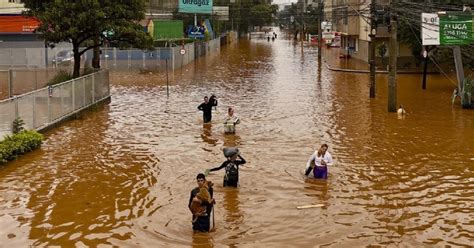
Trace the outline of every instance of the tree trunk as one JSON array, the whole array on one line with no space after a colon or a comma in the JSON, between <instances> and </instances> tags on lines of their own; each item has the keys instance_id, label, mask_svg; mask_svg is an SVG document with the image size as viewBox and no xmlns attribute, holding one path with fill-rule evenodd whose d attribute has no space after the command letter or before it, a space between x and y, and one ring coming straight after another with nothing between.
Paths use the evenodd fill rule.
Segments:
<instances>
[{"instance_id":1,"label":"tree trunk","mask_svg":"<svg viewBox=\"0 0 474 248\"><path fill-rule=\"evenodd\" d=\"M98 47L94 47L93 52L92 67L95 69L99 69L100 67L100 47L98 46L100 41L100 37L97 35L98 36L94 37L94 45L95 45Z\"/></svg>"},{"instance_id":2,"label":"tree trunk","mask_svg":"<svg viewBox=\"0 0 474 248\"><path fill-rule=\"evenodd\" d=\"M81 57L79 53L79 45L73 43L74 62L73 78L76 78L80 76L80 69Z\"/></svg>"}]
</instances>

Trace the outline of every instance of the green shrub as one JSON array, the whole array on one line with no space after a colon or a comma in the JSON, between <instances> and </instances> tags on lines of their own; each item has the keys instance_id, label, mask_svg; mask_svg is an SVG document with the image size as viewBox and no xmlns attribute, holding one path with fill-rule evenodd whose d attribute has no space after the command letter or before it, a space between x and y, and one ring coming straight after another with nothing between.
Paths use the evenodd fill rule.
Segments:
<instances>
[{"instance_id":1,"label":"green shrub","mask_svg":"<svg viewBox=\"0 0 474 248\"><path fill-rule=\"evenodd\" d=\"M60 70L57 75L54 76L48 83L49 86L58 84L72 79L73 78L71 73L68 72L63 70Z\"/></svg>"},{"instance_id":2,"label":"green shrub","mask_svg":"<svg viewBox=\"0 0 474 248\"><path fill-rule=\"evenodd\" d=\"M19 133L24 130L24 124L25 124L23 120L19 117L18 117L13 121L13 125L12 130L13 134L15 134Z\"/></svg>"},{"instance_id":3,"label":"green shrub","mask_svg":"<svg viewBox=\"0 0 474 248\"><path fill-rule=\"evenodd\" d=\"M33 130L23 131L18 133L11 136L6 136L4 140L0 142L0 164L16 159L20 155L33 150L41 145L43 139L43 135Z\"/></svg>"}]
</instances>

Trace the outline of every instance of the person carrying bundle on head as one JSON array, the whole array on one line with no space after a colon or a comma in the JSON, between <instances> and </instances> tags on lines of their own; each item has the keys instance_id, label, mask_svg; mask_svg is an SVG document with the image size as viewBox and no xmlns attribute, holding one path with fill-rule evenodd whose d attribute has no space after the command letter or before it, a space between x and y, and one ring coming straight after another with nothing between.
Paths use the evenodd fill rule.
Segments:
<instances>
[{"instance_id":1,"label":"person carrying bundle on head","mask_svg":"<svg viewBox=\"0 0 474 248\"><path fill-rule=\"evenodd\" d=\"M239 166L245 164L246 160L241 156L239 150L233 147L224 148L224 154L227 159L218 167L213 168L207 170L207 172L212 171L217 171L225 168L225 172L223 184L224 187L228 186L233 187L237 187L239 180Z\"/></svg>"}]
</instances>

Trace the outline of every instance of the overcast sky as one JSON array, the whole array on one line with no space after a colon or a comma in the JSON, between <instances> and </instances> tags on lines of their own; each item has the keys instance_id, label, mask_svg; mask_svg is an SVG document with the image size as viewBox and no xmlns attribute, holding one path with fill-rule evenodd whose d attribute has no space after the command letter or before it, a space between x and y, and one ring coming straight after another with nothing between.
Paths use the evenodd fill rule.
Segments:
<instances>
[{"instance_id":1,"label":"overcast sky","mask_svg":"<svg viewBox=\"0 0 474 248\"><path fill-rule=\"evenodd\" d=\"M272 3L275 4L280 4L284 3L289 4L291 2L295 2L296 4L297 0L273 0Z\"/></svg>"}]
</instances>

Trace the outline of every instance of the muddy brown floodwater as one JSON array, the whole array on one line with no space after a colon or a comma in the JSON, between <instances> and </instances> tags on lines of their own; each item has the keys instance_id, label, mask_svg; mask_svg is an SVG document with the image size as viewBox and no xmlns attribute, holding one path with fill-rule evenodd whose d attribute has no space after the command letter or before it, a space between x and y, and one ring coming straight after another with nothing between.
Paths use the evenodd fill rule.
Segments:
<instances>
[{"instance_id":1,"label":"muddy brown floodwater","mask_svg":"<svg viewBox=\"0 0 474 248\"><path fill-rule=\"evenodd\" d=\"M0 168L0 247L55 246L185 247L311 247L315 246L350 247L376 246L387 247L417 247L472 246L474 238L474 111L461 109L458 103L452 106L450 97L455 85L443 75L429 75L427 90L422 91L420 75L399 75L398 102L404 105L408 113L402 120L387 111L387 88L386 75L377 76L377 99L368 99L368 75L333 72L318 64L316 49L307 47L303 56L299 46L295 46L281 34L274 43L262 39L243 40L224 48L219 54L200 59L172 76L170 86L170 99L166 99L166 84L164 75L127 72L111 73L112 102L76 120L68 122L47 133L43 147ZM190 213L187 207L190 191L195 185L195 175L224 161L221 149L226 146L237 146L248 163L240 169L240 188L232 189L222 187L223 171L213 172L207 178L216 183L215 232L208 234L192 234ZM303 173L306 161L314 149L326 142L335 160L327 181L305 179ZM203 97L212 93L219 97L219 105L214 112L212 125L202 125L202 115L195 109ZM224 135L222 122L228 106L233 106L241 120L236 135ZM323 204L320 208L297 210L296 205Z\"/></svg>"}]
</instances>

